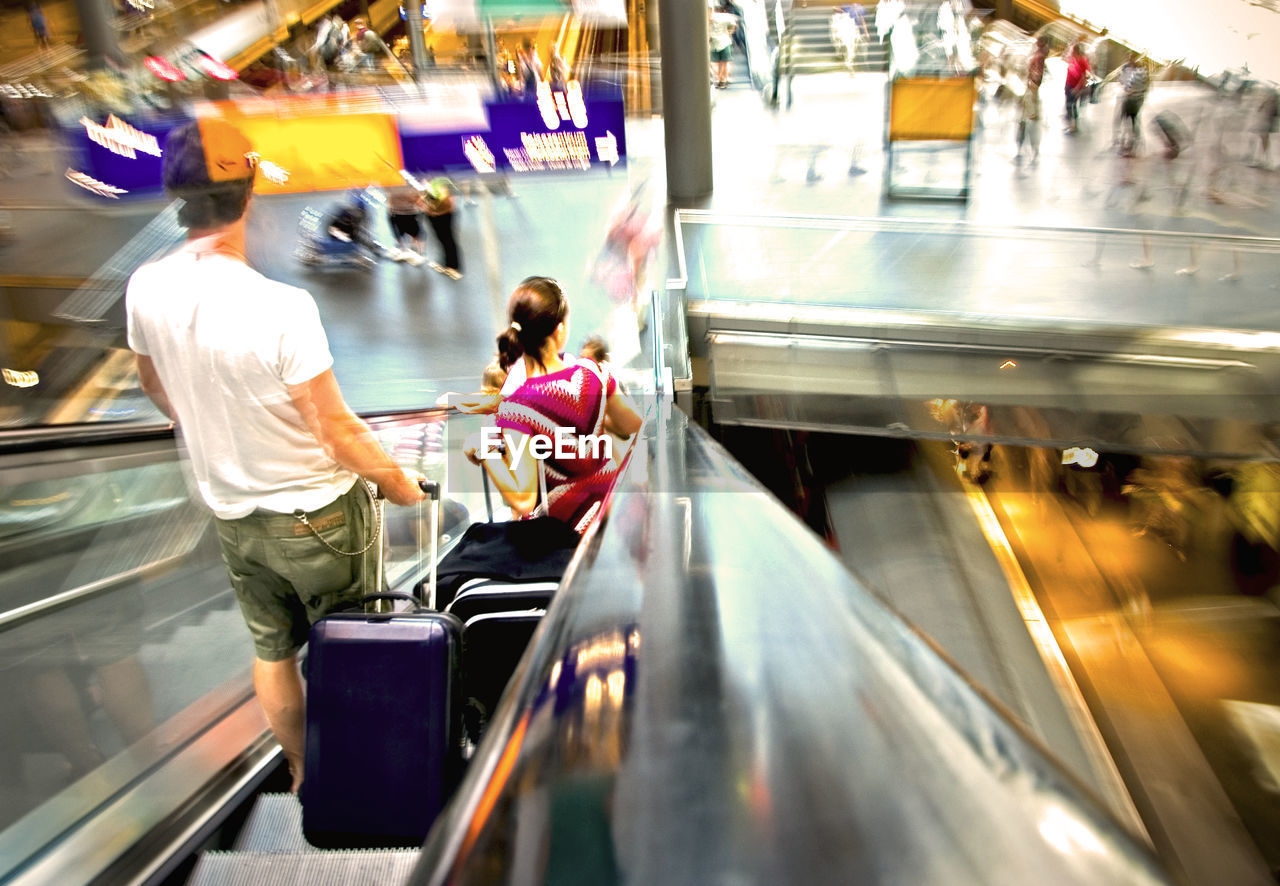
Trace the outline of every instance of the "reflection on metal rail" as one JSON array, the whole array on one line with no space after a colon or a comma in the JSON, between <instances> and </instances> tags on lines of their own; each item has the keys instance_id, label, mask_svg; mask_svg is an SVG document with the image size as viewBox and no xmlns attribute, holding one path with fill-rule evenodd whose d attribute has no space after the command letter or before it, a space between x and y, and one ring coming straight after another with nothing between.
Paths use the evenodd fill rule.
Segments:
<instances>
[{"instance_id":1,"label":"reflection on metal rail","mask_svg":"<svg viewBox=\"0 0 1280 886\"><path fill-rule=\"evenodd\" d=\"M993 708L964 678L850 575L813 534L742 472L723 451L675 410L661 409L645 430L644 459L622 483L603 522L584 547L505 694L459 792L431 834L411 884L469 884L514 877L553 881L562 870L599 883L1023 883L1048 877L1057 883L1170 883L1150 853L1019 727Z\"/></svg>"}]
</instances>

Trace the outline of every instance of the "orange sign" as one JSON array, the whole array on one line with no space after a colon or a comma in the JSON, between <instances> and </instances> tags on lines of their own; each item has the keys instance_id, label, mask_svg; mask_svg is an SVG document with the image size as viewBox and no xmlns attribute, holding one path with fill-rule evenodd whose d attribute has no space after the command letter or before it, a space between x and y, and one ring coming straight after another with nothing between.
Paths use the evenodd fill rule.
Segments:
<instances>
[{"instance_id":1,"label":"orange sign","mask_svg":"<svg viewBox=\"0 0 1280 886\"><path fill-rule=\"evenodd\" d=\"M901 78L893 80L891 85L889 135L890 141L913 140L963 141L970 138L974 127L974 106L976 99L976 79L971 77L945 79L927 78Z\"/></svg>"},{"instance_id":2,"label":"orange sign","mask_svg":"<svg viewBox=\"0 0 1280 886\"><path fill-rule=\"evenodd\" d=\"M198 117L218 117L242 132L251 144L260 164L254 192L261 194L290 193L350 188L370 185L393 186L401 184L402 159L396 118L377 97L357 93L338 96L292 97L283 99L211 102L200 107Z\"/></svg>"}]
</instances>

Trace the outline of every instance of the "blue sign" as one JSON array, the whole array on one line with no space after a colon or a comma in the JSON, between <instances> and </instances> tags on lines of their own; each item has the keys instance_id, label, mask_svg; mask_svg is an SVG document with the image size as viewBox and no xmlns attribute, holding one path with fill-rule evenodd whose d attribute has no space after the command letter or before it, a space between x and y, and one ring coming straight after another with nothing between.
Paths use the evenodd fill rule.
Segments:
<instances>
[{"instance_id":1,"label":"blue sign","mask_svg":"<svg viewBox=\"0 0 1280 886\"><path fill-rule=\"evenodd\" d=\"M83 116L74 124L75 128L65 131L71 160L70 170L102 183L121 198L133 196L153 196L162 189L161 168L161 150L170 131L188 121L187 117L132 117L127 120L111 115L104 120Z\"/></svg>"},{"instance_id":2,"label":"blue sign","mask_svg":"<svg viewBox=\"0 0 1280 886\"><path fill-rule=\"evenodd\" d=\"M482 174L500 171L517 173L598 169L626 161L624 106L621 97L590 97L574 102L571 96L545 91L541 101L488 102L485 106L489 127L472 131L412 134L400 133L405 168L413 172L470 171Z\"/></svg>"}]
</instances>

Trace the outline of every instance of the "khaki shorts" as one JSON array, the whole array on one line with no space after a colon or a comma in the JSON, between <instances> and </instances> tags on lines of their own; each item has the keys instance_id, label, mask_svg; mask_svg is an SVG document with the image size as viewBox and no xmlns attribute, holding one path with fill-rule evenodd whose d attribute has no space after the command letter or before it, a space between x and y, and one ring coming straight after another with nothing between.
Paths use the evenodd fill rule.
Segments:
<instances>
[{"instance_id":1,"label":"khaki shorts","mask_svg":"<svg viewBox=\"0 0 1280 886\"><path fill-rule=\"evenodd\" d=\"M307 526L291 515L258 510L242 519L215 521L223 555L241 611L252 636L257 657L265 661L282 661L295 654L307 641L310 625L332 611L357 606L363 594L372 593L376 566L377 545L373 545L363 555L345 556L328 549ZM366 546L375 527L372 504L364 483L360 481L329 505L306 514L308 520L328 544L343 552L358 552Z\"/></svg>"}]
</instances>

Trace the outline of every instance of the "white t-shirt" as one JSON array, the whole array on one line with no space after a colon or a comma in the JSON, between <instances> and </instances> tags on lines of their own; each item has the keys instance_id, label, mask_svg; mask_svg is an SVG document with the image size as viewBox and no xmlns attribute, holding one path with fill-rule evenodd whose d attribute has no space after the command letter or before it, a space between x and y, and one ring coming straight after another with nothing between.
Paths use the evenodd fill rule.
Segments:
<instances>
[{"instance_id":1,"label":"white t-shirt","mask_svg":"<svg viewBox=\"0 0 1280 886\"><path fill-rule=\"evenodd\" d=\"M350 489L357 478L326 454L291 400L287 387L312 379L332 366L332 358L314 299L304 290L270 280L234 258L210 252L197 254L193 243L178 252L136 270L126 291L128 343L135 352L152 358L185 438L200 493L215 514L224 519L238 519L259 508L282 513L319 509Z\"/></svg>"},{"instance_id":2,"label":"white t-shirt","mask_svg":"<svg viewBox=\"0 0 1280 886\"><path fill-rule=\"evenodd\" d=\"M732 45L732 33L736 26L737 20L736 16L726 13L714 12L709 23L709 37L711 49L721 51Z\"/></svg>"}]
</instances>

